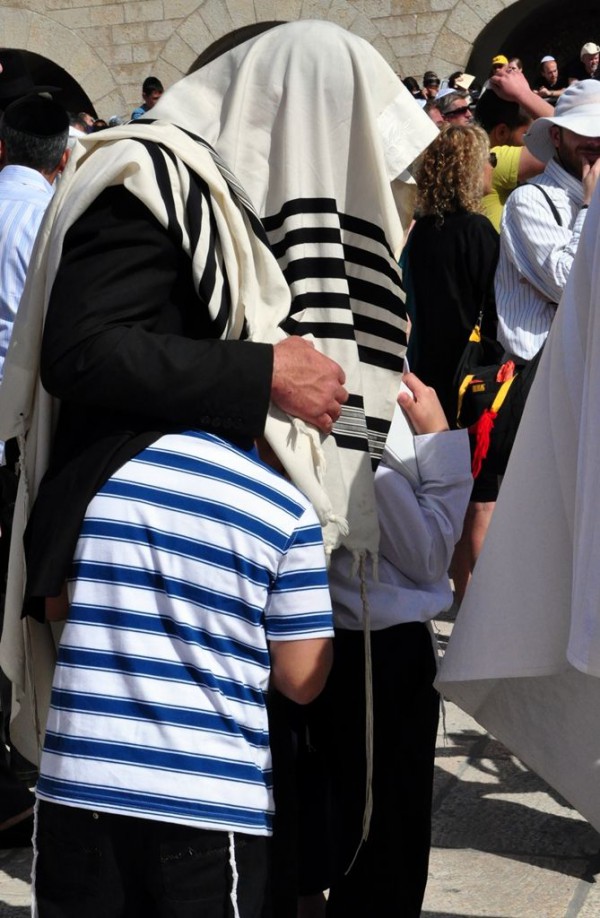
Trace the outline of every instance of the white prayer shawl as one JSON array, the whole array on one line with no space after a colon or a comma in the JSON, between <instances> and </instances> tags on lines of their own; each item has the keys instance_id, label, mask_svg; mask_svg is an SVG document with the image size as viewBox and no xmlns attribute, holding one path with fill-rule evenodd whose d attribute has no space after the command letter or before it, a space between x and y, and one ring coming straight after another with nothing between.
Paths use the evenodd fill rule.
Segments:
<instances>
[{"instance_id":1,"label":"white prayer shawl","mask_svg":"<svg viewBox=\"0 0 600 918\"><path fill-rule=\"evenodd\" d=\"M438 133L378 53L364 41L331 24L305 22L280 27L244 45L171 88L152 112L155 122L115 128L86 138L76 149L39 235L7 358L0 396L0 439L17 435L26 447L14 523L4 632L0 646L0 663L16 688L12 740L34 762L41 742L54 662L54 638L50 627L20 618L25 576L21 536L47 464L58 407L39 384L39 358L44 317L66 231L106 186L122 183L145 203L164 226L168 220L163 197L157 193L150 152L141 153L139 140L160 141L182 161L167 166L176 203L186 196L186 164L209 183L211 198L217 209L224 262L233 292L239 286L223 336L238 337L245 319L251 340L274 341L283 336L278 326L290 310L290 291L272 255L254 235L248 215L232 201L227 184L208 152L185 132L205 135L243 174L254 200L274 214L297 195L333 197L341 213L379 228L381 239L367 240L367 267L359 279L363 284L373 274L382 294L401 304L395 259L401 248L410 213L409 185L389 186ZM378 536L369 452L376 456L383 444L398 389L405 326L401 307L394 316L382 308L384 335L372 334L374 316L367 301L362 346L386 355L392 341L394 367L374 366L364 373L355 342L330 354L345 366L356 405L347 415L350 428L355 414L365 441L365 414L373 418L366 450L338 449L330 436L322 446L318 434L272 408L267 423L267 436L297 485L309 496L319 513L329 550L338 545L348 516L352 531L345 544L360 555L377 552ZM242 62L261 59L261 92L249 92L249 74ZM335 289L336 278L323 280L317 290ZM204 96L205 75L215 82L212 92ZM351 244L355 222L338 249ZM269 99L269 112L263 123L260 115ZM383 269L368 267L372 256ZM280 41L262 43L276 33ZM300 137L306 144L299 159ZM286 105L280 105L285 83ZM287 131L277 129L288 118ZM401 203L401 221L394 201ZM332 62L332 42L338 53Z\"/></svg>"},{"instance_id":2,"label":"white prayer shawl","mask_svg":"<svg viewBox=\"0 0 600 918\"><path fill-rule=\"evenodd\" d=\"M532 388L482 554L458 616L438 681L439 690L470 714L571 802L600 831L600 732L598 725L600 699L600 490L598 486L600 374L600 189L588 212L577 255Z\"/></svg>"},{"instance_id":3,"label":"white prayer shawl","mask_svg":"<svg viewBox=\"0 0 600 918\"><path fill-rule=\"evenodd\" d=\"M275 27L225 53L172 87L150 113L190 127L214 146L242 184L265 225L271 244L292 291L292 315L284 327L290 334L314 335L314 344L344 367L350 397L332 436L323 441L325 491L331 506L323 506L309 480L317 443L304 436L290 441L289 420L272 410L265 434L297 486L311 498L322 520L327 551L342 544L357 556L377 554L379 539L371 464L381 455L399 387L406 341L406 323L397 260L413 213L410 177L396 181L439 133L379 53L369 43L334 24L321 21L300 21ZM348 529L340 528L341 519L347 519Z\"/></svg>"}]
</instances>

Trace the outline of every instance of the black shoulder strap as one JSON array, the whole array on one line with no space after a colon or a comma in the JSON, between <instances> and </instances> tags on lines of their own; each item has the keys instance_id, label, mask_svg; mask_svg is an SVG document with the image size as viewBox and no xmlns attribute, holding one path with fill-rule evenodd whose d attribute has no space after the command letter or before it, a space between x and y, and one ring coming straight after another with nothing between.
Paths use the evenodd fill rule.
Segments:
<instances>
[{"instance_id":1,"label":"black shoulder strap","mask_svg":"<svg viewBox=\"0 0 600 918\"><path fill-rule=\"evenodd\" d=\"M532 183L525 183L530 187L534 187L538 189L544 196L550 208L555 220L558 225L562 227L563 225L562 219L560 215L556 206L548 194L542 186Z\"/></svg>"}]
</instances>

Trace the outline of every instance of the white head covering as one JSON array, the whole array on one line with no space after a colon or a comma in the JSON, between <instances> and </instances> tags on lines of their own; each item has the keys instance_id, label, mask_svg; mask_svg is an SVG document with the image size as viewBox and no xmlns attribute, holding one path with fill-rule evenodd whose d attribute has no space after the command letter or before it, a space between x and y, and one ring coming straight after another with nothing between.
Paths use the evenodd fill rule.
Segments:
<instances>
[{"instance_id":1,"label":"white head covering","mask_svg":"<svg viewBox=\"0 0 600 918\"><path fill-rule=\"evenodd\" d=\"M555 147L550 138L549 129L552 124L565 128L585 137L600 137L600 83L596 80L582 80L574 83L561 95L556 105L554 116L537 118L524 136L524 142L529 151L540 160L547 162L552 158L555 152Z\"/></svg>"},{"instance_id":2,"label":"white head covering","mask_svg":"<svg viewBox=\"0 0 600 918\"><path fill-rule=\"evenodd\" d=\"M590 55L592 56L600 52L600 46L594 42L586 42L582 47L580 53L580 60L586 55Z\"/></svg>"},{"instance_id":3,"label":"white head covering","mask_svg":"<svg viewBox=\"0 0 600 918\"><path fill-rule=\"evenodd\" d=\"M386 62L368 42L332 23L305 20L277 26L229 50L169 89L150 113L193 130L212 144L242 184L263 222L292 292L292 321L283 325L290 334L313 334L316 346L344 366L351 398L331 436L320 445L298 438L290 448L289 423L272 412L265 433L296 484L311 498L324 522L327 548L341 543L357 554L378 551L378 532L370 458L378 458L392 414L399 386L405 342L405 317L396 262L412 215L413 197L406 182L396 181L414 161L439 132ZM324 451L326 500L305 475L316 447ZM348 535L339 526L343 517L349 521ZM302 235L301 246L292 241L293 233Z\"/></svg>"}]
</instances>

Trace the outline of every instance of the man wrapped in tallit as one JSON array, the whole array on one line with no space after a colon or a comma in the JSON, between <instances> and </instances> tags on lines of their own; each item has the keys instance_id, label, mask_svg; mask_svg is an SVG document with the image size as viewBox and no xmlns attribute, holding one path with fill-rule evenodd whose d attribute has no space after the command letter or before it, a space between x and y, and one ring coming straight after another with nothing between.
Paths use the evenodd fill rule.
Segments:
<instances>
[{"instance_id":1,"label":"man wrapped in tallit","mask_svg":"<svg viewBox=\"0 0 600 918\"><path fill-rule=\"evenodd\" d=\"M411 215L411 187L397 180L437 133L382 58L367 42L330 23L303 22L281 26L245 42L167 90L149 119L86 138L42 230L31 280L16 325L1 398L2 437L19 436L25 445L24 472L15 521L6 626L2 640L1 663L16 686L17 718L13 726L13 739L34 760L43 734L54 656L54 640L47 625L19 619L25 586L21 537L49 459L58 406L39 385L39 350L44 316L64 237L83 211L108 186L123 183L164 226L181 224L182 247L190 249L189 174L200 175L221 207L219 231L227 238L225 268L230 278L240 278L241 292L221 334L235 338L247 333L256 342L278 340L280 321L289 333L308 334L311 322L317 346L345 366L351 400L335 437L324 438L272 407L265 431L293 480L313 501L322 521L329 550L342 542L359 558L378 552L378 534L370 459L380 454L400 381L406 326L396 262ZM227 165L237 174L269 232L269 240L286 272L296 253L285 254L286 241L277 237L276 220L301 203L296 229L309 229L301 248L302 276L286 278L260 239L250 209L230 207L226 185L232 181ZM357 241L343 247L339 213L318 212L316 224L309 216L313 199L333 199L349 224L342 229ZM319 300L326 292L343 303L334 324L329 303L319 312ZM210 163L210 151L197 139L199 134L211 143L226 162ZM296 304L288 324L289 287ZM302 296L309 300L309 318L304 322ZM326 274L311 275L315 265L326 265ZM170 206L168 187L174 188L174 211Z\"/></svg>"}]
</instances>

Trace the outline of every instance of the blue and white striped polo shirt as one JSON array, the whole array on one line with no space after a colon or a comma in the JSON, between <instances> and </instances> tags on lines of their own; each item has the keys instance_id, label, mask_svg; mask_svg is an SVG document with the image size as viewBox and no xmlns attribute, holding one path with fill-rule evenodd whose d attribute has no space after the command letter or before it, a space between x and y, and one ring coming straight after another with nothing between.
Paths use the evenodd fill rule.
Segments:
<instances>
[{"instance_id":1,"label":"blue and white striped polo shirt","mask_svg":"<svg viewBox=\"0 0 600 918\"><path fill-rule=\"evenodd\" d=\"M320 525L309 502L292 486L250 455L206 433L189 432L163 437L115 473L89 505L78 542L70 586L71 610L60 644L37 792L41 799L81 807L220 830L270 834L273 808L270 755L265 700L270 670L267 641L332 637L332 619Z\"/></svg>"}]
</instances>

